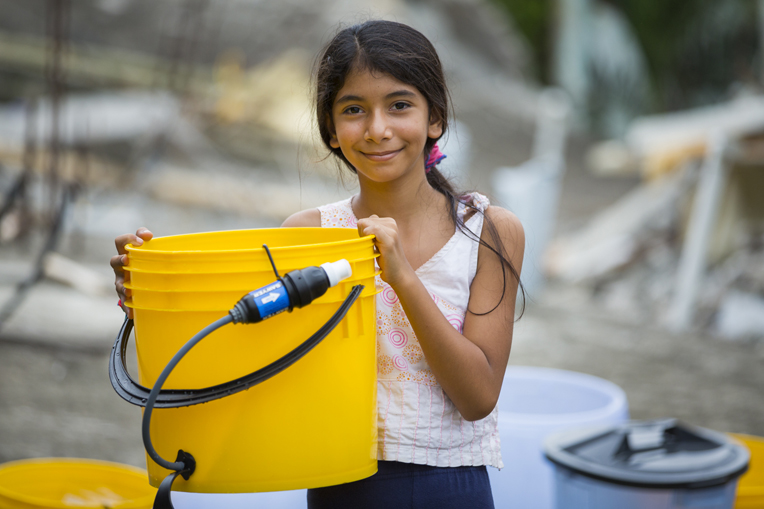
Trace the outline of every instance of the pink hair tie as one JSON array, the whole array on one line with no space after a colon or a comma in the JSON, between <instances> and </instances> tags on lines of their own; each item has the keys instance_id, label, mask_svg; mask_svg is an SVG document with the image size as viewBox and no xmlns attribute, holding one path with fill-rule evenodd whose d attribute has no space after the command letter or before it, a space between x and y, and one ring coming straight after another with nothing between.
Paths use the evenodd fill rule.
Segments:
<instances>
[{"instance_id":1,"label":"pink hair tie","mask_svg":"<svg viewBox=\"0 0 764 509\"><path fill-rule=\"evenodd\" d=\"M432 148L430 152L429 156L425 164L425 173L429 172L431 168L439 163L448 156L441 152L439 148L437 142Z\"/></svg>"}]
</instances>

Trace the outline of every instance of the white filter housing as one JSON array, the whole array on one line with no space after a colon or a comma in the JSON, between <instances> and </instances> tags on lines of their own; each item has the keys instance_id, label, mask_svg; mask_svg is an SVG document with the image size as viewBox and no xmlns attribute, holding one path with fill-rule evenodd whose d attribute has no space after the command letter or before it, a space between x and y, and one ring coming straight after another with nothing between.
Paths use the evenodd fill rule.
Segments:
<instances>
[{"instance_id":1,"label":"white filter housing","mask_svg":"<svg viewBox=\"0 0 764 509\"><path fill-rule=\"evenodd\" d=\"M352 270L349 263L346 259L342 259L335 262L325 263L320 266L325 272L329 280L330 287L334 287L341 281L351 276L352 274Z\"/></svg>"}]
</instances>

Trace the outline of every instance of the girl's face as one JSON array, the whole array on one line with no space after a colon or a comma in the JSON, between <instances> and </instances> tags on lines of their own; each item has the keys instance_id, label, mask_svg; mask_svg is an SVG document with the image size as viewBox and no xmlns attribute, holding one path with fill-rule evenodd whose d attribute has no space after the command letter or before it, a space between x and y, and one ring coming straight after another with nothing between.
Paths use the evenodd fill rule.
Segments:
<instances>
[{"instance_id":1,"label":"girl's face","mask_svg":"<svg viewBox=\"0 0 764 509\"><path fill-rule=\"evenodd\" d=\"M334 132L330 144L333 148L339 148L361 177L377 182L390 182L413 171L424 175L424 147L428 137L437 139L443 132L439 121L431 122L427 100L417 89L385 74L373 74L368 71L354 71L347 78L335 101L332 112Z\"/></svg>"}]
</instances>

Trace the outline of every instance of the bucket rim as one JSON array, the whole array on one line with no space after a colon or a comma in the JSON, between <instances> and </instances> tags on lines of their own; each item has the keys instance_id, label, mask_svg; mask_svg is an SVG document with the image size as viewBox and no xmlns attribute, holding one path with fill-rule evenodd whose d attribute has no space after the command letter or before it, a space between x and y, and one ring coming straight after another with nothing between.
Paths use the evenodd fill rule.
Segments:
<instances>
[{"instance_id":1,"label":"bucket rim","mask_svg":"<svg viewBox=\"0 0 764 509\"><path fill-rule=\"evenodd\" d=\"M229 275L238 274L244 274L254 272L266 272L265 270L258 271L226 270L218 272L183 271L172 271L150 270L142 268L131 267L130 265L124 265L123 270L131 272L135 272L143 274L182 275L218 275L225 274ZM378 252L373 255L368 257L358 258L350 260L345 259L350 263L360 263L376 259L381 255ZM269 264L267 272L273 272ZM273 251L275 248L270 250Z\"/></svg>"},{"instance_id":2,"label":"bucket rim","mask_svg":"<svg viewBox=\"0 0 764 509\"><path fill-rule=\"evenodd\" d=\"M207 289L193 290L181 290L171 289L165 290L152 288L135 286L130 282L125 282L124 286L126 289L150 292L171 294L178 293L190 293L194 294L209 293L220 293L243 292L248 293L258 289L254 288L238 288L226 290L211 290ZM368 280L381 274L381 270L378 269L372 274L366 276L355 278L350 278L342 280L339 284L349 284ZM213 275L218 273L209 273ZM181 274L188 275L184 273L178 273Z\"/></svg>"},{"instance_id":3,"label":"bucket rim","mask_svg":"<svg viewBox=\"0 0 764 509\"><path fill-rule=\"evenodd\" d=\"M128 244L124 246L128 252L133 251L140 253L148 253L162 255L180 255L206 253L212 254L223 253L243 253L265 251L262 245L258 247L238 249L200 250L148 250L144 248L145 244L141 246L136 246L132 244ZM334 246L348 244L373 242L375 235L367 235L363 237L335 241L304 244L298 244L287 246L268 247L272 253L287 250L311 248L317 246ZM186 237L208 233L211 234L220 234L234 232L252 231L244 229L242 230L226 230L211 232L205 232L157 237L157 239ZM297 230L309 230L314 231L321 230L325 231L328 228L318 227L296 227L290 229ZM260 231L275 230L283 232L284 228L269 228L265 229L257 229ZM346 228L335 228L339 230L349 230Z\"/></svg>"},{"instance_id":4,"label":"bucket rim","mask_svg":"<svg viewBox=\"0 0 764 509\"><path fill-rule=\"evenodd\" d=\"M131 297L122 303L127 307L138 310L161 312L178 313L178 312L197 313L227 313L232 306L224 308L212 308L190 309L172 309L156 308L141 306L135 306L132 301ZM367 292L365 288L359 297L360 299L377 297L375 296L383 291L379 288L375 288ZM339 300L315 301L310 305L335 305L343 302L345 299L337 299ZM229 292L219 292L222 293L231 293Z\"/></svg>"},{"instance_id":5,"label":"bucket rim","mask_svg":"<svg viewBox=\"0 0 764 509\"><path fill-rule=\"evenodd\" d=\"M543 440L543 456L558 468L566 469L580 475L612 484L642 488L673 489L696 489L725 485L731 482L737 483L740 477L748 470L750 461L750 452L738 442L725 433L684 423L676 418L646 420L630 420L622 423L574 427L552 433ZM721 447L731 446L731 450L724 462L704 466L695 470L641 470L637 468L630 470L620 466L631 462L615 464L604 463L590 457L573 453L570 449L579 445L589 443L603 436L628 429L634 425L660 423L660 421L679 426L704 438L715 442Z\"/></svg>"},{"instance_id":6,"label":"bucket rim","mask_svg":"<svg viewBox=\"0 0 764 509\"><path fill-rule=\"evenodd\" d=\"M611 399L606 405L599 408L570 412L564 414L534 413L522 413L503 410L500 403L498 411L500 420L517 425L547 425L558 422L564 416L566 425L574 426L580 423L585 423L610 417L621 411L628 412L628 399L622 388L609 380L585 373L554 368L527 366L508 366L503 383L505 384L513 378L524 379L540 378L546 381L573 383L578 386L596 390L605 394Z\"/></svg>"},{"instance_id":7,"label":"bucket rim","mask_svg":"<svg viewBox=\"0 0 764 509\"><path fill-rule=\"evenodd\" d=\"M4 470L19 469L33 469L43 465L52 467L70 465L107 468L117 470L140 476L142 479L146 479L148 474L147 470L132 465L104 460L85 458L42 457L14 460L0 464L0 476ZM31 505L37 505L54 509L70 509L72 505L57 501L16 492L0 485L0 495L12 500L16 500ZM118 509L140 509L151 504L156 495L155 488L151 488L153 493L110 506ZM102 506L89 506L85 505L84 508L91 507L96 508Z\"/></svg>"}]
</instances>

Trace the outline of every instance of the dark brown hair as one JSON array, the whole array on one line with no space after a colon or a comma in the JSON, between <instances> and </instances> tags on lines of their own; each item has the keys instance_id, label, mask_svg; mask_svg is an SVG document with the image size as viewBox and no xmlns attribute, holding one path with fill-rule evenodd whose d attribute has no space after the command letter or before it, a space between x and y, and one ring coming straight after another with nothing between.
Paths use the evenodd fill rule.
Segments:
<instances>
[{"instance_id":1,"label":"dark brown hair","mask_svg":"<svg viewBox=\"0 0 764 509\"><path fill-rule=\"evenodd\" d=\"M450 98L441 63L434 47L424 35L411 27L397 22L378 20L372 20L341 29L319 55L315 68L316 118L320 135L326 147L355 174L356 170L345 157L340 148L333 148L330 143L333 135L332 114L334 102L348 75L353 71L367 70L372 73L388 75L399 81L414 87L427 99L430 119L441 123L442 135L447 131L450 114ZM494 246L484 241L465 226L457 211L459 201L481 214L463 195L455 190L451 183L434 165L427 174L428 184L447 198L448 212L453 222L462 233L494 252L502 260L502 272L505 279L507 269L516 278L525 299L525 292L516 269L509 260L495 226L486 215L485 220ZM426 158L440 137L427 139L424 149ZM499 305L504 298L504 293L496 306L485 314L489 313Z\"/></svg>"}]
</instances>

